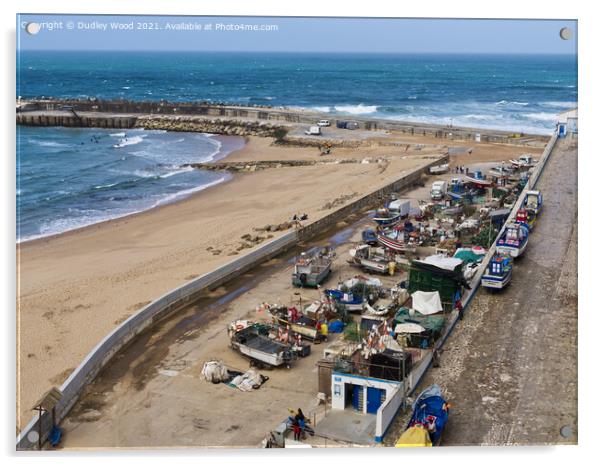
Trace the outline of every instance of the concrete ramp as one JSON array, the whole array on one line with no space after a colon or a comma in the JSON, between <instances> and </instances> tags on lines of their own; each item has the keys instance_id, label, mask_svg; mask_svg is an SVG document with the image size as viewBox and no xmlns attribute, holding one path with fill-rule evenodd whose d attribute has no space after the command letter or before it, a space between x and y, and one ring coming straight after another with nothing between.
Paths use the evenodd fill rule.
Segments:
<instances>
[{"instance_id":1,"label":"concrete ramp","mask_svg":"<svg viewBox=\"0 0 602 465\"><path fill-rule=\"evenodd\" d=\"M316 435L332 440L341 441L353 444L364 445L373 445L374 443L376 420L376 415L366 414L362 414L350 409L343 410L331 410L325 418L319 422L315 429Z\"/></svg>"}]
</instances>

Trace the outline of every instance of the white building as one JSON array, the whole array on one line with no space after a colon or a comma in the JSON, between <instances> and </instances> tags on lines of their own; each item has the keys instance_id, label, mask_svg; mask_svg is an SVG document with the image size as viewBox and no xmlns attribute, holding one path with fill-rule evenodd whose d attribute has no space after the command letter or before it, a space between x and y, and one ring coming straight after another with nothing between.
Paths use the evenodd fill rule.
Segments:
<instances>
[{"instance_id":1,"label":"white building","mask_svg":"<svg viewBox=\"0 0 602 465\"><path fill-rule=\"evenodd\" d=\"M561 113L558 120L557 125L558 136L562 137L571 136L569 137L577 136L578 132L578 111L576 108L571 110Z\"/></svg>"}]
</instances>

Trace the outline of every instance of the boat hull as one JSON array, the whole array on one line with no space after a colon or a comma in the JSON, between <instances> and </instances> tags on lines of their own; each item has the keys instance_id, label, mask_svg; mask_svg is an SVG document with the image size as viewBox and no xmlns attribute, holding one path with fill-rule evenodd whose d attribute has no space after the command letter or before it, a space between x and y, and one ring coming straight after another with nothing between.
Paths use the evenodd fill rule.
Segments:
<instances>
[{"instance_id":1,"label":"boat hull","mask_svg":"<svg viewBox=\"0 0 602 465\"><path fill-rule=\"evenodd\" d=\"M275 367L283 365L285 362L282 357L278 354L274 353L267 353L247 346L239 343L233 342L232 345L233 348L242 354L250 358L267 364Z\"/></svg>"},{"instance_id":2,"label":"boat hull","mask_svg":"<svg viewBox=\"0 0 602 465\"><path fill-rule=\"evenodd\" d=\"M484 274L481 279L481 285L486 288L500 290L504 288L509 284L511 280L512 274L510 271L509 273L503 276Z\"/></svg>"},{"instance_id":3,"label":"boat hull","mask_svg":"<svg viewBox=\"0 0 602 465\"><path fill-rule=\"evenodd\" d=\"M366 259L357 259L352 263L366 270L384 274L389 274L389 264L372 260Z\"/></svg>"},{"instance_id":4,"label":"boat hull","mask_svg":"<svg viewBox=\"0 0 602 465\"><path fill-rule=\"evenodd\" d=\"M496 248L497 253L510 255L511 257L516 258L522 255L528 243L528 239L527 239L518 247L506 245L497 245Z\"/></svg>"},{"instance_id":5,"label":"boat hull","mask_svg":"<svg viewBox=\"0 0 602 465\"><path fill-rule=\"evenodd\" d=\"M388 248L400 253L403 252L409 251L412 249L407 247L405 243L392 239L384 235L379 234L377 238L379 243Z\"/></svg>"},{"instance_id":6,"label":"boat hull","mask_svg":"<svg viewBox=\"0 0 602 465\"><path fill-rule=\"evenodd\" d=\"M327 267L319 273L311 273L307 274L301 273L294 273L292 277L292 284L297 287L318 287L328 276L331 272L331 268ZM302 277L305 276L305 278Z\"/></svg>"},{"instance_id":7,"label":"boat hull","mask_svg":"<svg viewBox=\"0 0 602 465\"><path fill-rule=\"evenodd\" d=\"M396 224L400 221L401 217L401 215L397 215L397 216L390 218L374 218L374 221L379 225L383 227L392 226Z\"/></svg>"}]
</instances>

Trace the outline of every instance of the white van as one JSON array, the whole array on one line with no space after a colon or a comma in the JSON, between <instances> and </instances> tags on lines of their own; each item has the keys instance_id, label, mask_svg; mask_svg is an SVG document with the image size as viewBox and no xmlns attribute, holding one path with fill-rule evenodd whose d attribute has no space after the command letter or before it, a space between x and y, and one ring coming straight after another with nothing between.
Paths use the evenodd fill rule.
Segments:
<instances>
[{"instance_id":1,"label":"white van","mask_svg":"<svg viewBox=\"0 0 602 465\"><path fill-rule=\"evenodd\" d=\"M312 126L307 130L306 129L305 134L308 135L312 135L317 136L321 135L321 127L317 126Z\"/></svg>"},{"instance_id":2,"label":"white van","mask_svg":"<svg viewBox=\"0 0 602 465\"><path fill-rule=\"evenodd\" d=\"M447 193L447 182L445 181L436 181L432 184L431 195L431 199L436 200L442 200L445 196Z\"/></svg>"},{"instance_id":3,"label":"white van","mask_svg":"<svg viewBox=\"0 0 602 465\"><path fill-rule=\"evenodd\" d=\"M331 125L330 121L325 119L318 121L317 125L321 127L327 127Z\"/></svg>"}]
</instances>

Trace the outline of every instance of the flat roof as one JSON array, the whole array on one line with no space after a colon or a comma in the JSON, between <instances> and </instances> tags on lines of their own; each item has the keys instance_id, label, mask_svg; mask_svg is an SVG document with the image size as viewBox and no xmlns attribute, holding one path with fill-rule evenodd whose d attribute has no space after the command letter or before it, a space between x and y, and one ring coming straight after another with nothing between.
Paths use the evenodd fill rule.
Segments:
<instances>
[{"instance_id":1,"label":"flat roof","mask_svg":"<svg viewBox=\"0 0 602 465\"><path fill-rule=\"evenodd\" d=\"M560 113L559 115L558 122L561 122L566 123L569 118L578 118L578 109L576 108Z\"/></svg>"}]
</instances>

